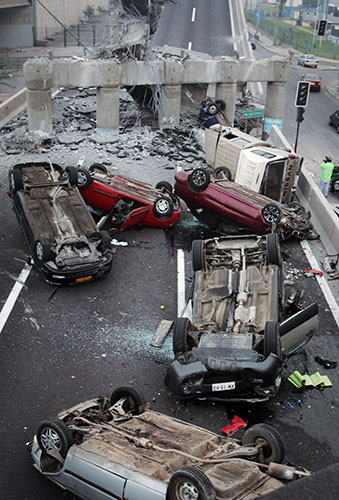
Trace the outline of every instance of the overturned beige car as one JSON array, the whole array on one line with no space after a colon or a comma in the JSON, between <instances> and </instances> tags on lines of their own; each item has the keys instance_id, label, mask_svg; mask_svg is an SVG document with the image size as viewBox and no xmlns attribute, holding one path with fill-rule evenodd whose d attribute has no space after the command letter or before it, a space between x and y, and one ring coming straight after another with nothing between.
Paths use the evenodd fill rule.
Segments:
<instances>
[{"instance_id":1,"label":"overturned beige car","mask_svg":"<svg viewBox=\"0 0 339 500\"><path fill-rule=\"evenodd\" d=\"M109 399L100 397L86 401L60 413L58 417L42 422L33 441L29 446L36 469L63 489L71 492L82 498L96 500L111 498L126 500L220 500L251 499L282 486L282 482L271 476L292 479L309 472L281 465L284 455L284 444L276 428L262 424L252 426L245 432L242 441L220 435L149 409L142 394L133 387L126 386L115 389Z\"/></svg>"}]
</instances>

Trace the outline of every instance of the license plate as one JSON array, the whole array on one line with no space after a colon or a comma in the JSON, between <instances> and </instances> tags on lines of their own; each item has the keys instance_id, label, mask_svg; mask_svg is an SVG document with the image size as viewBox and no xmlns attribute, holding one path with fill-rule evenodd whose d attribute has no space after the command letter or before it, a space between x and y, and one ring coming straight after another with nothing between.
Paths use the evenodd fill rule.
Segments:
<instances>
[{"instance_id":1,"label":"license plate","mask_svg":"<svg viewBox=\"0 0 339 500\"><path fill-rule=\"evenodd\" d=\"M92 276L88 276L84 277L78 278L77 277L76 282L82 282L91 280L94 277Z\"/></svg>"},{"instance_id":2,"label":"license plate","mask_svg":"<svg viewBox=\"0 0 339 500\"><path fill-rule=\"evenodd\" d=\"M235 389L235 383L233 380L232 382L218 383L212 384L212 391L220 391L231 390Z\"/></svg>"}]
</instances>

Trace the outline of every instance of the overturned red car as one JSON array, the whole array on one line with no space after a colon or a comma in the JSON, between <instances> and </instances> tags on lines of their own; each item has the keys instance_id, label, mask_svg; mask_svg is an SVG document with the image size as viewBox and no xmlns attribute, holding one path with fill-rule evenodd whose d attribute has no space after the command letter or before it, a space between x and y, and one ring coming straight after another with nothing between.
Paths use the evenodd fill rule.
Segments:
<instances>
[{"instance_id":1,"label":"overturned red car","mask_svg":"<svg viewBox=\"0 0 339 500\"><path fill-rule=\"evenodd\" d=\"M78 179L77 184L87 205L91 207L93 213L110 221L111 226L110 233L118 232L139 224L162 228L167 228L173 225L179 217L181 212L181 205L179 199L173 192L171 184L165 181L159 182L154 188L149 184L125 177L119 174L109 174L104 165L94 164L87 170L83 168L67 167L76 170Z\"/></svg>"},{"instance_id":2,"label":"overturned red car","mask_svg":"<svg viewBox=\"0 0 339 500\"><path fill-rule=\"evenodd\" d=\"M195 217L212 228L224 234L256 234L261 235L269 233L273 230L278 233L281 240L294 236L301 239L306 238L313 239L317 237L309 220L311 215L297 202L292 202L287 205L283 205L234 182L230 182L224 175L220 179L218 169L211 172L205 168L197 168L188 172L180 171L175 176L174 192L185 202Z\"/></svg>"}]
</instances>

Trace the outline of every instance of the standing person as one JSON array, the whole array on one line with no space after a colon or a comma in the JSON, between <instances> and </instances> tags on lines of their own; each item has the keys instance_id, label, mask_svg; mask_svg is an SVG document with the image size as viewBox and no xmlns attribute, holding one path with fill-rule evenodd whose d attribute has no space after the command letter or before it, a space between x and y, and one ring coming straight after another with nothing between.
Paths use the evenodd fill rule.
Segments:
<instances>
[{"instance_id":1,"label":"standing person","mask_svg":"<svg viewBox=\"0 0 339 500\"><path fill-rule=\"evenodd\" d=\"M319 186L321 191L324 195L326 198L328 195L329 185L334 168L334 164L332 162L332 158L327 156L326 155L325 159L321 165L320 164L321 172L320 184Z\"/></svg>"}]
</instances>

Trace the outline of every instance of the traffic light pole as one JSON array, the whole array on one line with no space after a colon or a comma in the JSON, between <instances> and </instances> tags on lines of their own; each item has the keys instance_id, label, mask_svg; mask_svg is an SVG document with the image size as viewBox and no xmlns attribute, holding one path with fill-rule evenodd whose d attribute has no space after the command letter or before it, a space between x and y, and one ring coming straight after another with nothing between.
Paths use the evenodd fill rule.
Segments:
<instances>
[{"instance_id":1,"label":"traffic light pole","mask_svg":"<svg viewBox=\"0 0 339 500\"><path fill-rule=\"evenodd\" d=\"M295 142L294 151L296 154L297 150L298 140L299 132L300 122L297 122L297 126L296 135Z\"/></svg>"}]
</instances>

